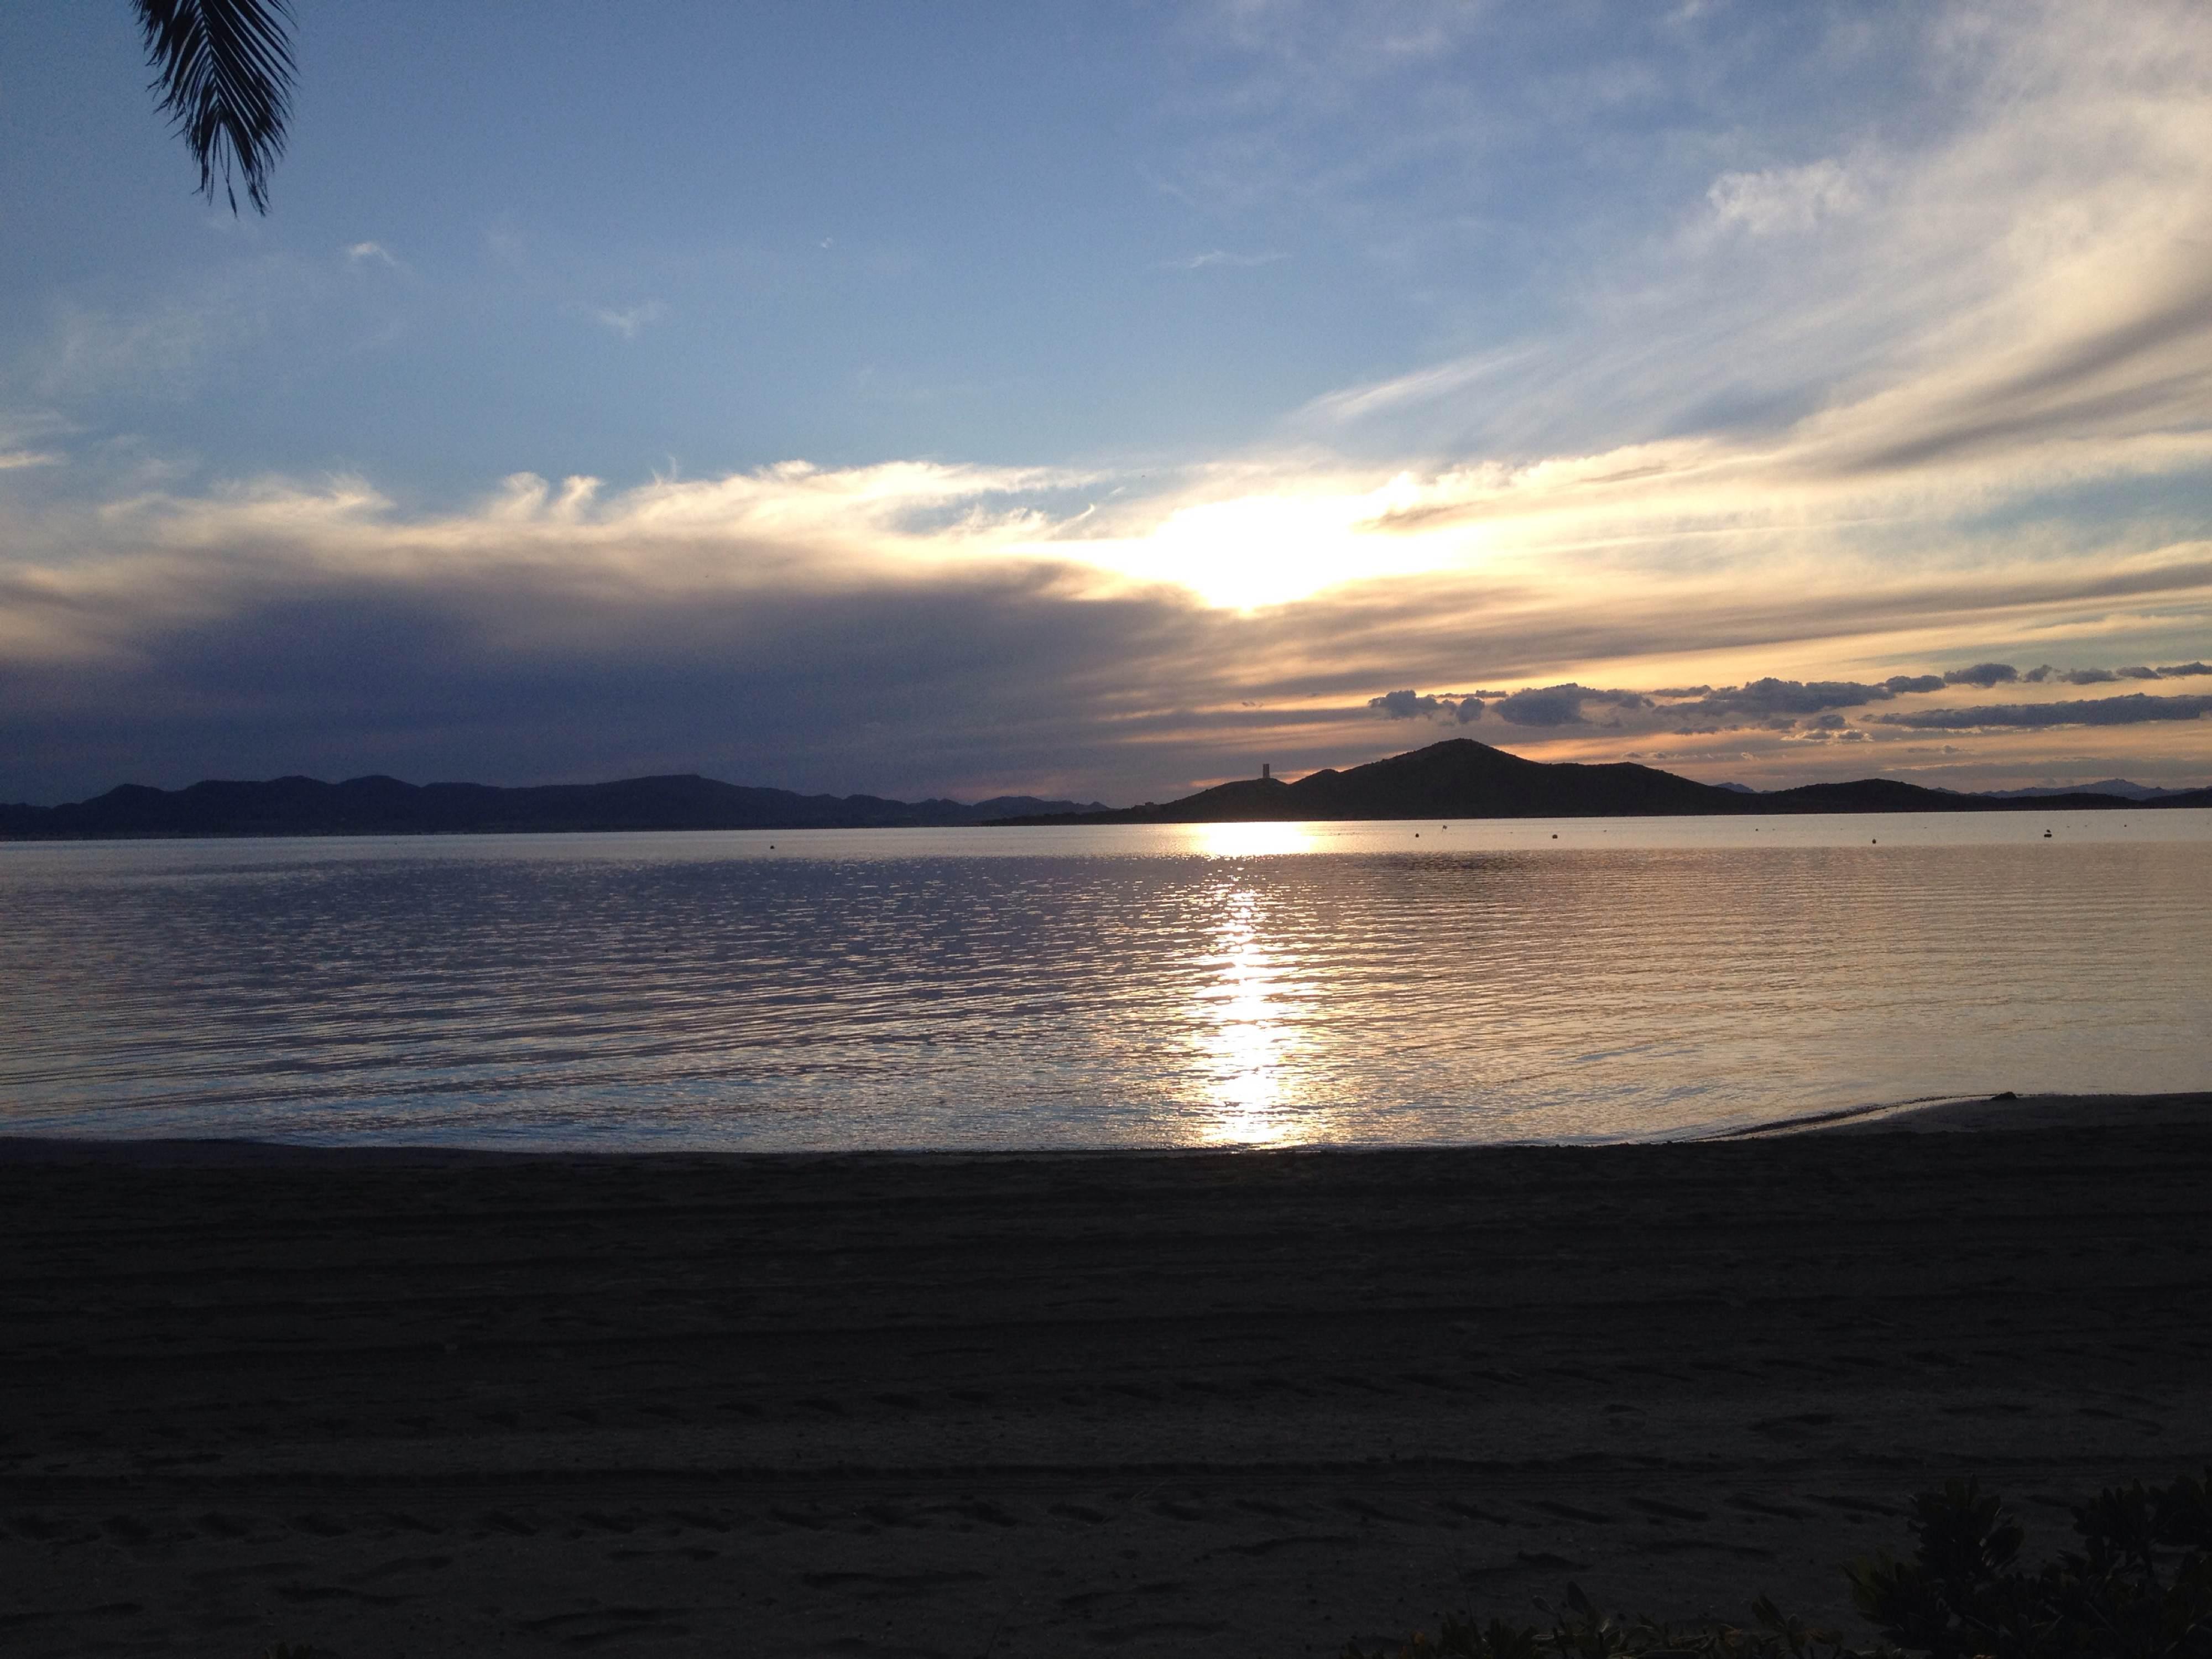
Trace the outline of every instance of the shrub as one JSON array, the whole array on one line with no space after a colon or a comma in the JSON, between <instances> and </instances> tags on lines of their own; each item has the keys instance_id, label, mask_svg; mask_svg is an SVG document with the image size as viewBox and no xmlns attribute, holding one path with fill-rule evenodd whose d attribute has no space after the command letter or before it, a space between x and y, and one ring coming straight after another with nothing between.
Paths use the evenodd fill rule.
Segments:
<instances>
[{"instance_id":1,"label":"shrub","mask_svg":"<svg viewBox=\"0 0 2212 1659\"><path fill-rule=\"evenodd\" d=\"M2212 1469L2204 1481L2183 1477L2163 1487L2109 1488L2075 1511L2075 1528L2083 1544L2031 1574L2014 1567L2022 1536L1994 1494L1982 1494L1972 1481L1954 1482L1912 1499L1914 1558L1901 1563L1885 1554L1847 1567L1856 1604L1893 1643L1941 1659L2212 1659Z\"/></svg>"},{"instance_id":2,"label":"shrub","mask_svg":"<svg viewBox=\"0 0 2212 1659\"><path fill-rule=\"evenodd\" d=\"M1436 1637L1419 1632L1399 1647L1368 1653L1352 1644L1344 1659L1896 1659L1902 1650L1938 1659L2212 1659L2212 1469L2200 1480L2185 1476L2163 1487L2108 1488L2073 1512L2081 1546L2031 1573L2015 1565L2024 1534L1997 1498L1971 1480L1953 1482L1911 1499L1912 1556L1900 1562L1887 1553L1845 1566L1855 1603L1886 1640L1870 1652L1846 1646L1840 1637L1786 1616L1763 1595L1752 1603L1752 1623L1674 1626L1601 1613L1578 1587L1569 1585L1561 1607L1538 1602L1549 1626L1446 1616Z\"/></svg>"}]
</instances>

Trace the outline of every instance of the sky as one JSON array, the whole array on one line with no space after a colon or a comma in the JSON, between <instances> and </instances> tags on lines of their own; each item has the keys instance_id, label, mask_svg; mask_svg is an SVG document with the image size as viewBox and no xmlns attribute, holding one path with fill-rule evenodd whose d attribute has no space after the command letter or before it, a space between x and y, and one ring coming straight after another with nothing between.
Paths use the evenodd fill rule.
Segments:
<instances>
[{"instance_id":1,"label":"sky","mask_svg":"<svg viewBox=\"0 0 2212 1659\"><path fill-rule=\"evenodd\" d=\"M39 0L0 9L0 799L53 803L131 783L302 774L531 784L686 772L816 792L1160 800L1270 764L1290 776L1467 736L1542 760L1630 760L1758 787L1881 775L1967 789L2124 777L2179 787L2212 773L2212 34L2196 4L1484 3L1482 0L1071 0L1054 4L298 2L296 111L264 218L197 197L197 169L156 112L126 0Z\"/></svg>"}]
</instances>

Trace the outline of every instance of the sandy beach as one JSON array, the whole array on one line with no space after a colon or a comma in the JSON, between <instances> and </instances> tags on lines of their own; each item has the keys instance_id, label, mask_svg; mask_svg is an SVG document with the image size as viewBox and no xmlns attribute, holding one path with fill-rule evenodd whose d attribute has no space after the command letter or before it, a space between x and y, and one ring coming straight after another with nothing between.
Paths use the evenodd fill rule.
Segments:
<instances>
[{"instance_id":1,"label":"sandy beach","mask_svg":"<svg viewBox=\"0 0 2212 1659\"><path fill-rule=\"evenodd\" d=\"M0 1143L0 1645L13 1655L254 1654L281 1640L337 1656L611 1652L946 1656L1324 1654L1422 1626L1447 1607L1515 1613L1576 1580L1601 1601L1675 1616L1741 1612L1752 1594L1848 1624L1840 1560L1901 1539L1904 1496L1948 1474L1973 1474L2007 1493L2044 1542L2063 1534L2065 1502L2118 1479L2162 1479L2212 1461L2212 1097L1961 1103L1775 1136L1696 1145L1200 1155L532 1158L198 1144Z\"/></svg>"}]
</instances>

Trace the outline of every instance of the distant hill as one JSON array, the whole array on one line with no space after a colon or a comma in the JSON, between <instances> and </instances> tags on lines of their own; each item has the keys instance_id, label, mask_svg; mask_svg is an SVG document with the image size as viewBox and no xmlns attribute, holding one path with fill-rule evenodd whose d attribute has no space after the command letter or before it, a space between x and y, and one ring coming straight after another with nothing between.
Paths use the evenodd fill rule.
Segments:
<instances>
[{"instance_id":1,"label":"distant hill","mask_svg":"<svg viewBox=\"0 0 2212 1659\"><path fill-rule=\"evenodd\" d=\"M409 784L386 776L366 776L333 784L297 775L265 781L204 781L174 792L128 784L83 802L51 807L0 805L0 839L84 839L687 830L969 826L1018 814L1103 811L1103 805L1016 796L967 805L947 799L907 802L865 795L838 797L732 785L692 774L594 784L507 788L470 783Z\"/></svg>"},{"instance_id":2,"label":"distant hill","mask_svg":"<svg viewBox=\"0 0 2212 1659\"><path fill-rule=\"evenodd\" d=\"M1117 811L1008 816L1010 823L1191 823L1255 821L1774 814L1778 813L1996 811L2059 807L2104 808L2144 804L2106 795L2076 793L2017 800L1961 794L1883 779L1812 785L1769 793L1699 783L1659 769L1628 763L1592 765L1534 762L1468 738L1455 738L1350 769L1318 771L1291 783L1272 778L1237 780L1170 803ZM2157 805L2212 805L2212 788L2165 797Z\"/></svg>"},{"instance_id":3,"label":"distant hill","mask_svg":"<svg viewBox=\"0 0 2212 1659\"><path fill-rule=\"evenodd\" d=\"M2110 795L2130 801L2144 802L2155 801L2179 795L2203 793L2203 790L2176 790L2142 785L2123 779L2114 778L2089 783L2064 787L2044 786L1980 793L1993 799L2026 799L2078 793Z\"/></svg>"}]
</instances>

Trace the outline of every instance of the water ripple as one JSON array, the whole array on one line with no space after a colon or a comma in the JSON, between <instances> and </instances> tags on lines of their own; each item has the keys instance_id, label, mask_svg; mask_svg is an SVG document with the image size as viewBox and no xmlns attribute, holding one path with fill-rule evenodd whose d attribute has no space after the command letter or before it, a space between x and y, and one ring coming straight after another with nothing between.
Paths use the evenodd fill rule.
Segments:
<instances>
[{"instance_id":1,"label":"water ripple","mask_svg":"<svg viewBox=\"0 0 2212 1659\"><path fill-rule=\"evenodd\" d=\"M1251 826L1110 831L823 832L697 835L0 848L0 1121L16 1131L766 1147L1267 1144L1652 1136L1881 1100L1999 1089L2204 1089L2212 1075L2212 814L2166 812L2074 823L2047 842L2042 817L1621 822L1456 826L1414 850L1407 825Z\"/></svg>"}]
</instances>

